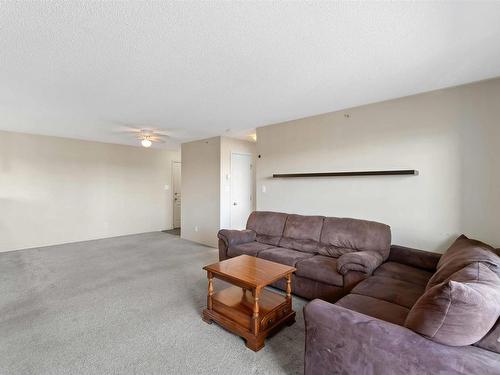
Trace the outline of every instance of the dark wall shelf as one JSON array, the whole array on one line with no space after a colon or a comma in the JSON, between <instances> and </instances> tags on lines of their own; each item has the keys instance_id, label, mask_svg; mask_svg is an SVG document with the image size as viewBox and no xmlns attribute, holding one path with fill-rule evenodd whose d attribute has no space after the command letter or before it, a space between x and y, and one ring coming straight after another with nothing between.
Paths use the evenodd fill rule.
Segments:
<instances>
[{"instance_id":1,"label":"dark wall shelf","mask_svg":"<svg viewBox=\"0 0 500 375\"><path fill-rule=\"evenodd\" d=\"M418 175L418 170L388 170L386 171L369 171L347 172L336 172L314 173L304 173L282 174L273 174L273 178L293 178L316 177L339 177L362 176L380 176L403 175Z\"/></svg>"}]
</instances>

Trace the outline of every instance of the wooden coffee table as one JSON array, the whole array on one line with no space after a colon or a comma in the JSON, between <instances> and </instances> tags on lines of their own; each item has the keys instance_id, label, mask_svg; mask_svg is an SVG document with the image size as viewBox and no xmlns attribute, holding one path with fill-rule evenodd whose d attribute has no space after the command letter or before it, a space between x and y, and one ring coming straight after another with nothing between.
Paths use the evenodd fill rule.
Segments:
<instances>
[{"instance_id":1,"label":"wooden coffee table","mask_svg":"<svg viewBox=\"0 0 500 375\"><path fill-rule=\"evenodd\" d=\"M203 320L208 323L216 322L228 330L246 339L246 346L256 352L264 347L264 341L266 337L280 329L284 325L292 325L295 321L295 313L292 308L291 287L291 274L297 270L295 268L266 260L246 255L243 255L206 266L202 269L207 270L208 286L207 308L203 310ZM280 294L264 288L264 287L283 278L287 280L286 297ZM213 281L214 277L234 285L214 293Z\"/></svg>"}]
</instances>

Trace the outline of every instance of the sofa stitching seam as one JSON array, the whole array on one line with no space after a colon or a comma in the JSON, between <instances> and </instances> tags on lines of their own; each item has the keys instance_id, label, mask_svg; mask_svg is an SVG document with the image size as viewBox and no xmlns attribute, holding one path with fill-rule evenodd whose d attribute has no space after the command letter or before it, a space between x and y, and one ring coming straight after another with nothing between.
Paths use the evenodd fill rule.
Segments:
<instances>
[{"instance_id":1,"label":"sofa stitching seam","mask_svg":"<svg viewBox=\"0 0 500 375\"><path fill-rule=\"evenodd\" d=\"M393 280L402 281L409 283L413 285L419 286L424 288L424 293L425 291L425 285L420 284L415 282L403 279L396 279L392 277L387 276L373 273L372 276L373 277L380 277ZM375 268L375 270L374 273L376 270Z\"/></svg>"},{"instance_id":2,"label":"sofa stitching seam","mask_svg":"<svg viewBox=\"0 0 500 375\"><path fill-rule=\"evenodd\" d=\"M288 216L286 216L282 231L280 238L278 241L278 243L274 246L279 247L279 245L282 239L283 239L284 233L288 219L290 215L291 214L285 214Z\"/></svg>"},{"instance_id":3,"label":"sofa stitching seam","mask_svg":"<svg viewBox=\"0 0 500 375\"><path fill-rule=\"evenodd\" d=\"M384 299L376 297L365 295L354 292L353 293L351 289L351 292L347 295L351 294L372 298L377 300L382 301L387 303L397 305L395 306L401 307L407 310L408 310L408 314L411 310L411 307L409 307L390 301L388 301Z\"/></svg>"},{"instance_id":4,"label":"sofa stitching seam","mask_svg":"<svg viewBox=\"0 0 500 375\"><path fill-rule=\"evenodd\" d=\"M444 324L448 313L452 303L452 296L451 285L448 285L448 289L449 301L447 308L442 321L438 328L436 329L432 335L428 337L434 338L435 336Z\"/></svg>"},{"instance_id":5,"label":"sofa stitching seam","mask_svg":"<svg viewBox=\"0 0 500 375\"><path fill-rule=\"evenodd\" d=\"M411 310L413 306L412 307L408 307L392 301L388 301L388 300L382 298L376 297L371 296L355 292L354 293L352 289L349 294L353 294L368 297L372 298L389 303L402 307L410 311Z\"/></svg>"}]
</instances>

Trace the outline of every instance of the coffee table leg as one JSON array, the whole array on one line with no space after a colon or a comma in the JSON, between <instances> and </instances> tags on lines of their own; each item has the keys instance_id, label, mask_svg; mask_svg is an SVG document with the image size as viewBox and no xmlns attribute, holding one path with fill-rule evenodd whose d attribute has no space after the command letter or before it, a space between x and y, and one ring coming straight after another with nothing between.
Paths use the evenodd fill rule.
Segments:
<instances>
[{"instance_id":1,"label":"coffee table leg","mask_svg":"<svg viewBox=\"0 0 500 375\"><path fill-rule=\"evenodd\" d=\"M291 279L292 275L290 274L286 276L286 296L289 306L290 310L292 310L292 306L291 291ZM295 323L295 313L292 319L291 317L286 323L288 327L289 326Z\"/></svg>"},{"instance_id":2,"label":"coffee table leg","mask_svg":"<svg viewBox=\"0 0 500 375\"><path fill-rule=\"evenodd\" d=\"M252 350L257 351L261 349L264 345L264 338L259 336L259 328L260 324L259 313L259 301L261 289L258 289L253 290L254 300L252 322L252 329L253 337L246 339L246 346Z\"/></svg>"},{"instance_id":3,"label":"coffee table leg","mask_svg":"<svg viewBox=\"0 0 500 375\"><path fill-rule=\"evenodd\" d=\"M213 283L213 276L211 272L209 272L207 273L208 283L208 291L207 302L207 306L209 310L212 310L212 297L214 292Z\"/></svg>"},{"instance_id":4,"label":"coffee table leg","mask_svg":"<svg viewBox=\"0 0 500 375\"><path fill-rule=\"evenodd\" d=\"M254 296L253 317L253 334L257 336L259 332L259 305L260 289L256 289L255 292Z\"/></svg>"},{"instance_id":5,"label":"coffee table leg","mask_svg":"<svg viewBox=\"0 0 500 375\"><path fill-rule=\"evenodd\" d=\"M290 274L286 276L286 295L287 299L291 299L291 274Z\"/></svg>"},{"instance_id":6,"label":"coffee table leg","mask_svg":"<svg viewBox=\"0 0 500 375\"><path fill-rule=\"evenodd\" d=\"M211 272L207 272L208 284L207 306L207 310L212 310L212 297L214 293L213 282L213 276ZM203 319L206 323L212 324L212 320L206 316L204 311L202 320Z\"/></svg>"}]
</instances>

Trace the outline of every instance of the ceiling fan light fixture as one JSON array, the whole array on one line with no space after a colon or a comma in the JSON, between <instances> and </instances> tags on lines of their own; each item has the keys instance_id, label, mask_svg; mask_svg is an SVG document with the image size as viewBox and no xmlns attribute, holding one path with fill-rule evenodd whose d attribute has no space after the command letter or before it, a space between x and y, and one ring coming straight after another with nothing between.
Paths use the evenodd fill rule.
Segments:
<instances>
[{"instance_id":1,"label":"ceiling fan light fixture","mask_svg":"<svg viewBox=\"0 0 500 375\"><path fill-rule=\"evenodd\" d=\"M151 147L152 143L149 139L146 138L142 140L141 143L143 147L147 148Z\"/></svg>"}]
</instances>

